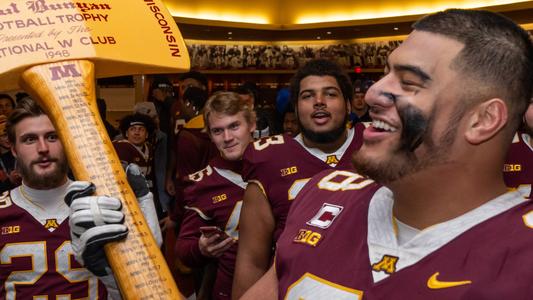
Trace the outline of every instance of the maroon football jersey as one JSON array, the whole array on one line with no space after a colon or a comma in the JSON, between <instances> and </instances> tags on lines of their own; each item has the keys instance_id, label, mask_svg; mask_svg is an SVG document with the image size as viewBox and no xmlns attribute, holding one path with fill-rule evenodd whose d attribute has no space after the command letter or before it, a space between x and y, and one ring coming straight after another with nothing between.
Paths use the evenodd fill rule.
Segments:
<instances>
[{"instance_id":1,"label":"maroon football jersey","mask_svg":"<svg viewBox=\"0 0 533 300\"><path fill-rule=\"evenodd\" d=\"M176 152L176 175L181 176L186 176L205 168L209 162L218 152L215 146L211 141L208 135L201 130L204 128L187 128L187 127L180 130L175 139L172 151Z\"/></svg>"},{"instance_id":2,"label":"maroon football jersey","mask_svg":"<svg viewBox=\"0 0 533 300\"><path fill-rule=\"evenodd\" d=\"M36 220L26 211L11 201L9 196L0 198L0 218L1 222L0 243L0 299L107 299L105 287L94 275L77 263L71 246L68 219L59 224L50 224L57 227L52 233ZM49 222L54 223L54 219Z\"/></svg>"},{"instance_id":3,"label":"maroon football jersey","mask_svg":"<svg viewBox=\"0 0 533 300\"><path fill-rule=\"evenodd\" d=\"M193 184L185 189L186 209L176 246L178 256L183 262L191 267L203 265L209 260L200 253L198 242L200 235L199 226L216 226L223 230L234 239L238 239L238 224L242 203L242 199L246 185L239 173L241 169L241 162L234 162L226 161L219 157L215 157L205 169L190 175ZM237 249L237 244L234 245L218 258L218 268L213 293L213 299L230 299Z\"/></svg>"},{"instance_id":4,"label":"maroon football jersey","mask_svg":"<svg viewBox=\"0 0 533 300\"><path fill-rule=\"evenodd\" d=\"M517 133L514 138L508 153L506 161L503 168L505 182L508 187L515 188L529 189L531 197L533 195L533 191L530 190L533 183L533 149L529 143L529 141L532 137L524 133Z\"/></svg>"},{"instance_id":5,"label":"maroon football jersey","mask_svg":"<svg viewBox=\"0 0 533 300\"><path fill-rule=\"evenodd\" d=\"M312 176L325 169L351 169L351 157L353 152L360 148L362 140L363 125L359 124L353 129L349 130L349 138L339 151L330 155L322 154L321 159L316 155L319 151L307 148L296 140L286 135L271 136L257 140L246 149L243 159L243 178L248 182L254 182L259 184L271 206L275 221L274 240L275 242L283 230L289 209L297 194Z\"/></svg>"},{"instance_id":6,"label":"maroon football jersey","mask_svg":"<svg viewBox=\"0 0 533 300\"><path fill-rule=\"evenodd\" d=\"M138 165L142 174L149 180L153 180L152 175L152 171L153 157L152 148L149 143L145 143L142 147L137 147L129 142L130 141L124 139L112 142L114 147L120 160L126 162L127 164L134 163ZM152 185L150 182L150 188Z\"/></svg>"},{"instance_id":7,"label":"maroon football jersey","mask_svg":"<svg viewBox=\"0 0 533 300\"><path fill-rule=\"evenodd\" d=\"M498 205L514 201L513 205L463 231L416 261L400 269L396 268L402 259L407 260L423 251L415 247L408 248L410 252L403 252L404 256L384 255L380 261L372 264L370 260L370 248L376 246L371 238L369 225L374 199L386 189L357 174L343 171L325 171L312 179L301 192L291 209L285 230L277 242L276 269L279 282L279 299L466 299L533 299L533 287L530 282L533 275L533 204L516 193L508 193L489 202L499 201ZM448 225L442 225L436 236L445 235L448 230L455 230ZM396 250L396 246L391 242L380 249ZM375 273L386 273L387 277L379 280L374 279ZM407 243L411 243L428 231L424 230ZM373 220L378 224L391 221L384 218ZM377 236L386 236L388 232L377 230ZM424 247L430 247L434 240L428 240ZM427 229L434 228L442 224L438 224ZM471 217L467 214L460 217ZM490 214L490 209L484 212Z\"/></svg>"}]
</instances>

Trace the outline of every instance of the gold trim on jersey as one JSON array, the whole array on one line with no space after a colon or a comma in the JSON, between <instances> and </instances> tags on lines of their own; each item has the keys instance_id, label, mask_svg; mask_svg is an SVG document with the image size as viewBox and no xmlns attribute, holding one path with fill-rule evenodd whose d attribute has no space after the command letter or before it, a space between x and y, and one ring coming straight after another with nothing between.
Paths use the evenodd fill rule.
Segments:
<instances>
[{"instance_id":1,"label":"gold trim on jersey","mask_svg":"<svg viewBox=\"0 0 533 300\"><path fill-rule=\"evenodd\" d=\"M266 191L262 183L258 180L254 180L256 179L253 180L249 180L248 183L253 183L257 185L260 189L263 194L264 194L267 199L268 197Z\"/></svg>"},{"instance_id":2,"label":"gold trim on jersey","mask_svg":"<svg viewBox=\"0 0 533 300\"><path fill-rule=\"evenodd\" d=\"M528 213L523 215L522 217L524 224L528 227L533 229L533 210L529 212Z\"/></svg>"},{"instance_id":3,"label":"gold trim on jersey","mask_svg":"<svg viewBox=\"0 0 533 300\"><path fill-rule=\"evenodd\" d=\"M359 297L355 299L362 299L363 291L358 290L347 287L327 280L319 277L306 271L306 273L288 287L284 298L285 300L289 299L288 296L292 289L293 289L301 283L307 278L308 278L316 282L348 293Z\"/></svg>"}]
</instances>

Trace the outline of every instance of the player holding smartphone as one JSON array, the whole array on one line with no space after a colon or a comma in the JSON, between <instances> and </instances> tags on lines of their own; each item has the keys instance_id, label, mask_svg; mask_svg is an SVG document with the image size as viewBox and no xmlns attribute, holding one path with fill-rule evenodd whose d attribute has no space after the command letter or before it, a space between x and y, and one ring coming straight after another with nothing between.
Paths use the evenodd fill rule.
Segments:
<instances>
[{"instance_id":1,"label":"player holding smartphone","mask_svg":"<svg viewBox=\"0 0 533 300\"><path fill-rule=\"evenodd\" d=\"M251 134L255 129L255 116L251 107L236 94L231 92L221 92L213 95L205 105L204 112L207 132L221 154L212 159L207 167L189 176L190 184L183 190L183 195L186 205L186 209L176 246L178 256L184 264L190 267L201 267L216 259L218 267L212 294L212 299L230 299L237 247L238 233L238 224L243 196L246 186L240 174L242 157L245 149L252 140Z\"/></svg>"}]
</instances>

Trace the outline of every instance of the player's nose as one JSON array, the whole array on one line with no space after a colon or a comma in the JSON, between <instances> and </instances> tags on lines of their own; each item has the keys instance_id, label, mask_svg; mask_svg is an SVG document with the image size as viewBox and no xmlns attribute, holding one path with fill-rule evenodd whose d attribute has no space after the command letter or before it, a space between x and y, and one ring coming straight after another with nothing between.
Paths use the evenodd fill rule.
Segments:
<instances>
[{"instance_id":1,"label":"player's nose","mask_svg":"<svg viewBox=\"0 0 533 300\"><path fill-rule=\"evenodd\" d=\"M44 137L40 137L37 142L37 151L40 153L47 152L49 151L49 147L48 143Z\"/></svg>"}]
</instances>

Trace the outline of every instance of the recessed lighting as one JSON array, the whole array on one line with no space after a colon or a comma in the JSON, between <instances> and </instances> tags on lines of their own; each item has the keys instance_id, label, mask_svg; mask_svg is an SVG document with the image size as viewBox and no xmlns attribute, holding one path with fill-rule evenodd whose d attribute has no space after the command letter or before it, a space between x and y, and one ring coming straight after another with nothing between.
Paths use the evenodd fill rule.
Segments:
<instances>
[{"instance_id":1,"label":"recessed lighting","mask_svg":"<svg viewBox=\"0 0 533 300\"><path fill-rule=\"evenodd\" d=\"M230 31L229 30L228 35L232 35L232 32Z\"/></svg>"},{"instance_id":2,"label":"recessed lighting","mask_svg":"<svg viewBox=\"0 0 533 300\"><path fill-rule=\"evenodd\" d=\"M329 31L325 33L329 34L327 35L331 35L331 31Z\"/></svg>"},{"instance_id":3,"label":"recessed lighting","mask_svg":"<svg viewBox=\"0 0 533 300\"><path fill-rule=\"evenodd\" d=\"M228 37L229 40L232 40L232 37Z\"/></svg>"},{"instance_id":4,"label":"recessed lighting","mask_svg":"<svg viewBox=\"0 0 533 300\"><path fill-rule=\"evenodd\" d=\"M398 31L400 29L397 27L392 28L396 31Z\"/></svg>"},{"instance_id":5,"label":"recessed lighting","mask_svg":"<svg viewBox=\"0 0 533 300\"><path fill-rule=\"evenodd\" d=\"M319 36L317 36L316 39L321 39L321 37Z\"/></svg>"}]
</instances>

